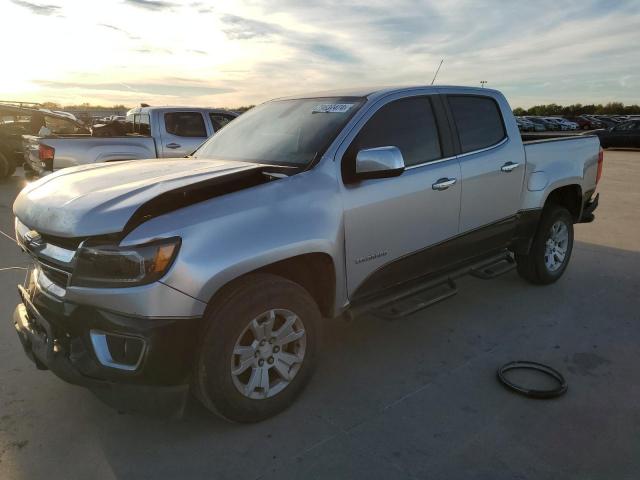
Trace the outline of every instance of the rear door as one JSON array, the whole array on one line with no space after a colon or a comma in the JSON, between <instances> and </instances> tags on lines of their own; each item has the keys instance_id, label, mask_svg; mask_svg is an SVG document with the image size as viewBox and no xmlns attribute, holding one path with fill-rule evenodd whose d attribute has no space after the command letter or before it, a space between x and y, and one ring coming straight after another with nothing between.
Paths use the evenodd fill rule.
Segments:
<instances>
[{"instance_id":1,"label":"rear door","mask_svg":"<svg viewBox=\"0 0 640 480\"><path fill-rule=\"evenodd\" d=\"M184 157L190 154L208 138L213 133L207 125L202 113L198 111L171 111L160 114L161 132L161 157Z\"/></svg>"},{"instance_id":2,"label":"rear door","mask_svg":"<svg viewBox=\"0 0 640 480\"><path fill-rule=\"evenodd\" d=\"M497 236L506 241L510 239L515 227L515 218L520 206L525 170L524 150L515 123L506 124L501 112L510 111L507 102L501 96L465 95L452 94L447 96L447 102L459 141L459 158L462 180L462 186L460 218L460 230L461 234L477 231L480 242L471 245L479 255L486 249L493 249L497 242Z\"/></svg>"},{"instance_id":3,"label":"rear door","mask_svg":"<svg viewBox=\"0 0 640 480\"><path fill-rule=\"evenodd\" d=\"M451 138L444 108L436 96L415 96L391 100L381 106L368 118L342 156L343 187L347 282L348 292L352 300L429 273L442 267L446 258L439 250L429 248L458 234L460 198L460 171L457 159L452 155ZM398 177L364 180L354 183L347 180L358 150L382 146L394 146L400 149L406 165L405 171Z\"/></svg>"}]
</instances>

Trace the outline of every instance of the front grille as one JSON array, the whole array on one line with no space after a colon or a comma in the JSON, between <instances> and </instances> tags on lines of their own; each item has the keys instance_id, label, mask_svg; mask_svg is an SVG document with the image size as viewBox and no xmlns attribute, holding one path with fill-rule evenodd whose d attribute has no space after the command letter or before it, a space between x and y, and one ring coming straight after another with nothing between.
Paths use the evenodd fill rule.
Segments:
<instances>
[{"instance_id":1,"label":"front grille","mask_svg":"<svg viewBox=\"0 0 640 480\"><path fill-rule=\"evenodd\" d=\"M77 250L80 244L86 238L76 237L71 238L59 237L46 234L42 234L42 237L45 243L54 245L65 249L72 250Z\"/></svg>"},{"instance_id":2,"label":"front grille","mask_svg":"<svg viewBox=\"0 0 640 480\"><path fill-rule=\"evenodd\" d=\"M51 282L60 287L66 289L67 287L70 276L70 272L68 272L58 267L53 267L41 261L40 260L39 265L42 272Z\"/></svg>"}]
</instances>

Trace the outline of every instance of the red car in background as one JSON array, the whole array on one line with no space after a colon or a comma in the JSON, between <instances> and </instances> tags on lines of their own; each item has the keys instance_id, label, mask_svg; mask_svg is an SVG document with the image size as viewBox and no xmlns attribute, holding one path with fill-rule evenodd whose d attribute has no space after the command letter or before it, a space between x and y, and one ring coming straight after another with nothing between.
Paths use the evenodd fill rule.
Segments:
<instances>
[{"instance_id":1,"label":"red car in background","mask_svg":"<svg viewBox=\"0 0 640 480\"><path fill-rule=\"evenodd\" d=\"M586 130L590 130L604 128L605 126L604 124L594 119L591 119L584 116L580 116L576 117L563 117L566 119L573 122L577 123L580 129Z\"/></svg>"}]
</instances>

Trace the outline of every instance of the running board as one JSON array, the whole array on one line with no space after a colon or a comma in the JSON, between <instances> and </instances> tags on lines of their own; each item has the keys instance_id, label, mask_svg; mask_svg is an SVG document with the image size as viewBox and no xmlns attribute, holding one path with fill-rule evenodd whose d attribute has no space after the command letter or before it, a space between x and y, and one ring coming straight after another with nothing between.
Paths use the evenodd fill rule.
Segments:
<instances>
[{"instance_id":1,"label":"running board","mask_svg":"<svg viewBox=\"0 0 640 480\"><path fill-rule=\"evenodd\" d=\"M389 320L393 320L410 315L448 298L458 293L456 285L453 280L449 279L442 283L425 288L424 290L412 293L406 296L402 296L377 307L370 312L377 316Z\"/></svg>"},{"instance_id":2,"label":"running board","mask_svg":"<svg viewBox=\"0 0 640 480\"><path fill-rule=\"evenodd\" d=\"M515 259L510 255L506 255L506 256L496 261L491 261L485 264L472 268L469 272L469 274L477 278L484 279L492 279L513 270L516 266Z\"/></svg>"},{"instance_id":3,"label":"running board","mask_svg":"<svg viewBox=\"0 0 640 480\"><path fill-rule=\"evenodd\" d=\"M434 276L419 278L406 283L397 285L385 291L372 294L353 303L345 313L347 318L352 318L364 313L370 312L380 317L393 320L419 311L456 294L457 288L454 280L470 273L484 279L489 279L507 272L515 267L515 260L510 252L504 250L480 261L465 264L434 277Z\"/></svg>"}]
</instances>

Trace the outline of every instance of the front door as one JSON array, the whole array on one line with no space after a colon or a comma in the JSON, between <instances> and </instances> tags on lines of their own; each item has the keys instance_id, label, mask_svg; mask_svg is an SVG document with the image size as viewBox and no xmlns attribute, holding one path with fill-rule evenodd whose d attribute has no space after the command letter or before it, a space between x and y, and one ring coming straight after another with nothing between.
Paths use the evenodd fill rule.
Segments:
<instances>
[{"instance_id":1,"label":"front door","mask_svg":"<svg viewBox=\"0 0 640 480\"><path fill-rule=\"evenodd\" d=\"M368 119L347 150L342 159L343 174L348 170L359 150L384 146L399 147L407 169L398 177L364 180L354 183L346 183L343 192L344 198L347 286L349 295L352 300L428 273L436 267L430 247L458 234L460 199L460 169L456 157L444 158L439 132L440 121L436 121L433 96L416 96L391 101L383 105Z\"/></svg>"}]
</instances>

